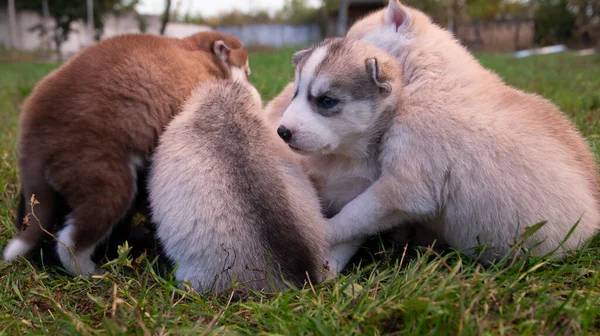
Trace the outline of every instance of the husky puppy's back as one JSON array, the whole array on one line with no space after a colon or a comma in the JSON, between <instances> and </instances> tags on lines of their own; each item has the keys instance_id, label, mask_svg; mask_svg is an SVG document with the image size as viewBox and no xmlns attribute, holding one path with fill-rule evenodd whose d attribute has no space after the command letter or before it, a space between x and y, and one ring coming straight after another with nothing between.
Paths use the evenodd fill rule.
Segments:
<instances>
[{"instance_id":1,"label":"husky puppy's back","mask_svg":"<svg viewBox=\"0 0 600 336\"><path fill-rule=\"evenodd\" d=\"M439 135L437 139L422 137L418 141L436 146L425 150L436 154L435 164L447 165L451 172L448 190L456 189L447 200L456 204L445 213L447 222L456 222L456 228L443 233L454 246L475 245L478 232L482 242L490 240L501 246L513 242L517 230L544 221L548 221L526 244L531 248L534 240L542 243L532 250L538 254L554 252L556 257L564 256L564 251L580 248L600 229L600 179L595 155L572 121L554 104L543 97L521 91L508 85L496 74L486 69L449 32L433 23L425 13L405 5L400 0L389 0L388 6L356 22L348 31L347 37L361 40L384 49L402 63L402 74L405 85L405 104L417 117L412 120L426 124L429 118L428 130L418 127L414 129L423 136L428 132ZM502 254L507 248L501 248L495 253L484 253L483 260L493 259L490 254ZM567 241L563 242L574 223L578 224ZM475 222L469 215L477 216L480 222L474 225L460 223ZM458 206L462 202L471 208ZM404 131L406 137L413 136Z\"/></svg>"},{"instance_id":2,"label":"husky puppy's back","mask_svg":"<svg viewBox=\"0 0 600 336\"><path fill-rule=\"evenodd\" d=\"M251 86L231 81L219 81L204 86L193 95L182 111L169 125L162 136L151 166L149 182L150 204L158 235L168 257L177 264L176 279L188 282L199 291L229 289L236 281L258 290L279 290L286 287L284 280L301 287L308 274L313 282L321 280L320 270L324 263L326 250L323 219L315 190L295 160L295 156L264 121L259 98Z\"/></svg>"}]
</instances>

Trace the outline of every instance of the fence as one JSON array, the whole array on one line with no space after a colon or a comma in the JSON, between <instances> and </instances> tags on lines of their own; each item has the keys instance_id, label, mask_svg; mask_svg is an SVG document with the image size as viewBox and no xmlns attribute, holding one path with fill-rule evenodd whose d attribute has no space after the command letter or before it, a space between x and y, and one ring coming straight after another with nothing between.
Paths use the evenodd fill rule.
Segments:
<instances>
[{"instance_id":1,"label":"fence","mask_svg":"<svg viewBox=\"0 0 600 336\"><path fill-rule=\"evenodd\" d=\"M38 31L32 31L32 27L44 23L44 19L35 12L22 11L17 13L17 24L16 41L11 41L10 31L7 12L0 10L0 44L22 50L31 51L54 49L55 45L49 34L42 37ZM140 28L140 18L134 13L128 13L120 16L108 15L104 18L104 28L102 39L123 34L142 32ZM84 22L74 22L71 26L72 30L67 41L61 44L61 54L74 54L86 46L94 43L93 33L89 31ZM166 28L165 36L181 38L202 31L211 30L209 26L175 23L169 23ZM144 32L152 34L158 34L160 29L160 18L156 16L143 16L145 28ZM45 26L50 27L54 24L49 19Z\"/></svg>"},{"instance_id":2,"label":"fence","mask_svg":"<svg viewBox=\"0 0 600 336\"><path fill-rule=\"evenodd\" d=\"M476 50L495 51L511 51L529 48L534 45L534 38L535 28L532 20L525 20L516 19L512 20L507 20L491 21L476 23L461 24L456 27L455 36L459 39L466 45ZM479 30L480 41L477 37L477 30Z\"/></svg>"},{"instance_id":3,"label":"fence","mask_svg":"<svg viewBox=\"0 0 600 336\"><path fill-rule=\"evenodd\" d=\"M483 22L477 25L470 23L460 24L456 27L455 34L464 44L476 49L492 51L510 51L532 47L534 43L534 23L530 20L502 20L496 21ZM317 42L323 38L319 25L315 23L299 25L281 24L264 24L224 27L216 27L217 31L236 36L247 46L264 46L278 48L289 46L306 45ZM17 27L16 41L11 41L7 12L0 10L0 44L24 50L54 49L54 43L49 36L41 37L37 31L32 31L31 27L43 23L43 18L33 12L18 12L17 17ZM103 38L129 33L140 33L140 18L134 13L128 13L120 16L108 15L105 19ZM73 30L68 39L61 47L61 53L66 54L76 53L84 47L94 43L93 37L83 22L76 22L72 24ZM171 37L184 37L200 31L212 29L210 27L192 24L168 23L165 35ZM143 16L145 32L153 34L158 34L160 27L160 18L156 16ZM53 23L48 22L48 27Z\"/></svg>"},{"instance_id":4,"label":"fence","mask_svg":"<svg viewBox=\"0 0 600 336\"><path fill-rule=\"evenodd\" d=\"M217 27L216 30L226 34L230 34L237 37L247 46L266 46L278 48L288 46L307 45L318 41L322 39L321 31L318 24L293 25L283 24L259 24L257 25L252 25L225 27Z\"/></svg>"},{"instance_id":5,"label":"fence","mask_svg":"<svg viewBox=\"0 0 600 336\"><path fill-rule=\"evenodd\" d=\"M322 35L318 24L297 25L279 24L260 24L256 25L225 27L217 27L217 31L236 36L247 46L264 46L278 48L286 46L305 45L322 40ZM35 26L44 23L43 18L36 13L26 11L17 13L17 28L16 41L11 41L10 31L8 23L8 16L6 11L0 11L0 43L17 49L31 51L49 49L54 49L54 43L49 35L42 37L38 32L30 29ZM104 22L103 39L122 34L141 32L140 27L140 19L134 12L118 16L106 15ZM83 22L74 22L68 40L61 45L61 54L70 54L75 53L94 42L92 34ZM202 31L212 29L207 26L177 23L168 23L164 36L181 38ZM160 18L156 16L143 16L145 33L158 34L160 27ZM53 24L49 19L45 24L49 27Z\"/></svg>"}]
</instances>

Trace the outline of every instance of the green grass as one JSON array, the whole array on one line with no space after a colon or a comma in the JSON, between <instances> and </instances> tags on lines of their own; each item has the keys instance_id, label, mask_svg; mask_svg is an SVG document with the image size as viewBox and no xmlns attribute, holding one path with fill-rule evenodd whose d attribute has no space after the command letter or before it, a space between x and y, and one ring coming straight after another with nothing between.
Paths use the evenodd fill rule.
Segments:
<instances>
[{"instance_id":1,"label":"green grass","mask_svg":"<svg viewBox=\"0 0 600 336\"><path fill-rule=\"evenodd\" d=\"M144 256L132 259L124 248L119 259L104 266L107 272L102 278L89 280L64 276L52 268L35 268L25 258L12 263L0 261L0 334L44 333L79 334L228 334L312 334L335 335L358 334L500 334L600 334L600 239L595 239L587 248L569 255L564 261L558 262L543 258L533 258L525 262L506 260L486 268L451 251L440 253L425 249L409 249L404 256L402 247L371 250L374 255L336 279L310 288L291 290L271 296L258 296L243 302L229 302L227 297L200 296L177 289L176 284L157 264L154 257ZM479 55L484 65L498 72L511 84L528 91L536 92L554 101L573 119L596 150L600 151L600 57L582 57L563 54L515 60L493 55ZM19 105L39 78L57 66L55 64L0 64L0 165L0 247L16 233L12 220L16 204L17 178L15 146ZM292 50L286 50L276 54L251 54L252 80L267 100L275 96L293 76L290 64Z\"/></svg>"}]
</instances>

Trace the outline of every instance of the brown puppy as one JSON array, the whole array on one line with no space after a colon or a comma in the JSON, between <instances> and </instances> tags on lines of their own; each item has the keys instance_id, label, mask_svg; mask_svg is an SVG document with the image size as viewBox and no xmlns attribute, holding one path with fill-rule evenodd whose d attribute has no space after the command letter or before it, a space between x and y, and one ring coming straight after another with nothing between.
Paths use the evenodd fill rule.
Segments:
<instances>
[{"instance_id":1,"label":"brown puppy","mask_svg":"<svg viewBox=\"0 0 600 336\"><path fill-rule=\"evenodd\" d=\"M32 210L28 201L33 193L40 203L33 208L38 221L27 227L4 249L4 259L9 260L28 253L45 236L40 226L47 229L55 219L58 195L64 200L71 212L66 216L65 227L56 235L63 244L57 244L57 254L63 266L72 274L90 275L100 273L95 264L90 258L99 242L107 237L115 224L125 216L136 197L138 174L145 169L147 156L152 153L164 128L181 108L193 89L204 81L237 77L247 80L249 72L247 55L240 41L233 37L214 32L204 32L182 39L172 39L147 35L125 35L109 39L87 49L39 82L24 105L20 122L21 131L18 143L19 165L21 175L23 212L28 215Z\"/></svg>"}]
</instances>

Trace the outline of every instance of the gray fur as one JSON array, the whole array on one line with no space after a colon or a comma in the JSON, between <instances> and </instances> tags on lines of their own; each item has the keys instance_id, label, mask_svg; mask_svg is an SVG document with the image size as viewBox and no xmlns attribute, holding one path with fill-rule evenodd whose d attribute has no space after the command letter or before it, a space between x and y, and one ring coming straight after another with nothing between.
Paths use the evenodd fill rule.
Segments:
<instances>
[{"instance_id":1,"label":"gray fur","mask_svg":"<svg viewBox=\"0 0 600 336\"><path fill-rule=\"evenodd\" d=\"M174 119L163 135L153 160L150 177L150 198L152 211L158 226L158 235L169 257L178 264L176 279L190 282L198 290L224 290L230 288L234 279L248 287L258 290L280 290L287 287L286 281L296 286L302 286L308 274L313 282L321 281L326 252L324 222L315 190L295 160L293 154L265 123L260 104L244 84L232 82L215 82L198 90L178 117Z\"/></svg>"}]
</instances>

